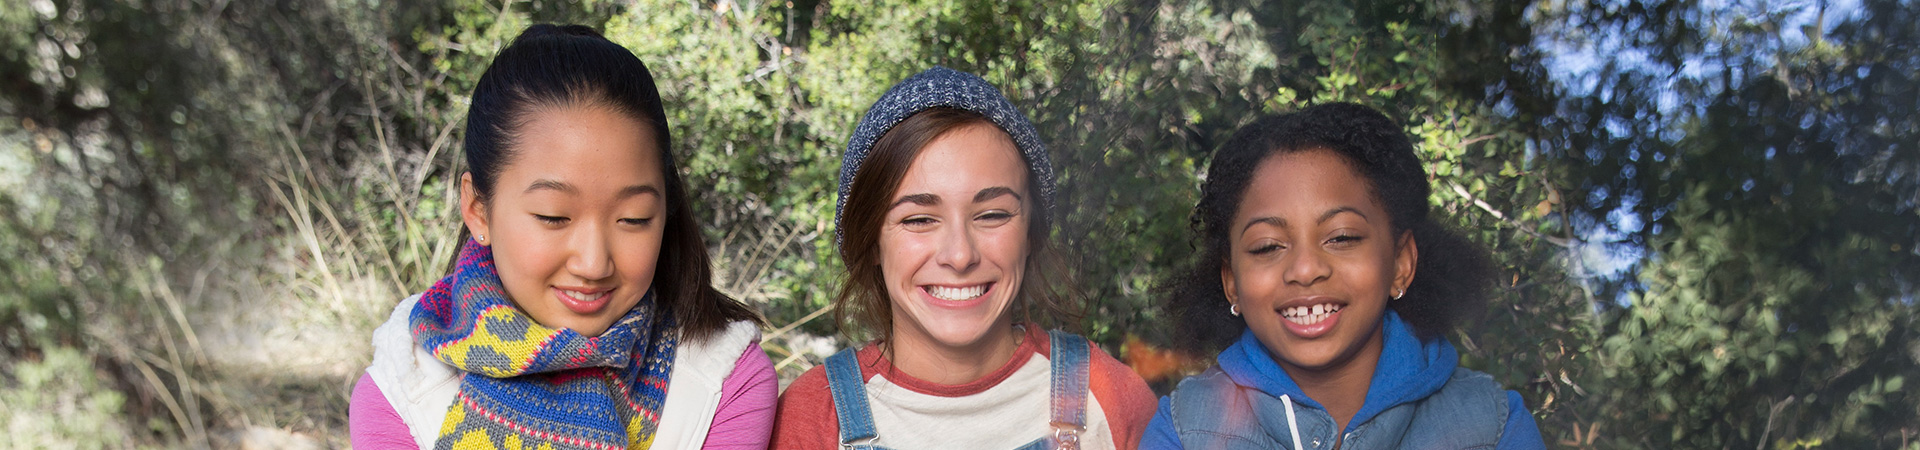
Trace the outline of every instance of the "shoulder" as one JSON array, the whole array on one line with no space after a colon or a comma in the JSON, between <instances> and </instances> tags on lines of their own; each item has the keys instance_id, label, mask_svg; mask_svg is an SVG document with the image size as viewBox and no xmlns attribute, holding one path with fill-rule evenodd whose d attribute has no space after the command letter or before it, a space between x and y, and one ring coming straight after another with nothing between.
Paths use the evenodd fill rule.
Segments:
<instances>
[{"instance_id":1,"label":"shoulder","mask_svg":"<svg viewBox=\"0 0 1920 450\"><path fill-rule=\"evenodd\" d=\"M1192 397L1210 393L1214 394L1238 390L1239 386L1222 370L1217 366L1213 366L1199 374L1187 377L1181 380L1169 396L1172 400L1177 401L1183 397Z\"/></svg>"},{"instance_id":2,"label":"shoulder","mask_svg":"<svg viewBox=\"0 0 1920 450\"><path fill-rule=\"evenodd\" d=\"M420 296L416 295L404 300L397 305L384 323L375 330L372 340L374 355L372 363L366 371L366 378L378 392L387 405L412 432L417 443L430 444L447 409L459 391L459 375L454 369L439 360L415 343L410 329L411 313Z\"/></svg>"},{"instance_id":3,"label":"shoulder","mask_svg":"<svg viewBox=\"0 0 1920 450\"><path fill-rule=\"evenodd\" d=\"M1252 410L1250 403L1241 392L1241 387L1216 365L1199 374L1182 379L1175 388L1158 407L1164 410L1174 428L1181 428L1186 424L1197 423L1195 419L1200 415L1212 416L1222 414L1234 417L1244 416L1236 412Z\"/></svg>"},{"instance_id":4,"label":"shoulder","mask_svg":"<svg viewBox=\"0 0 1920 450\"><path fill-rule=\"evenodd\" d=\"M814 366L790 383L780 397L775 419L773 439L773 449L823 449L837 446L838 432L835 410L824 366Z\"/></svg>"},{"instance_id":5,"label":"shoulder","mask_svg":"<svg viewBox=\"0 0 1920 450\"><path fill-rule=\"evenodd\" d=\"M1113 440L1120 448L1129 449L1137 446L1146 427L1156 410L1157 402L1153 393L1141 377L1128 366L1109 355L1089 342L1089 390L1097 400L1114 435Z\"/></svg>"},{"instance_id":6,"label":"shoulder","mask_svg":"<svg viewBox=\"0 0 1920 450\"><path fill-rule=\"evenodd\" d=\"M759 325L752 321L743 320L730 322L723 328L703 336L681 336L680 348L694 350L701 353L710 353L715 352L724 353L728 359L742 351L747 347L758 342L761 336Z\"/></svg>"},{"instance_id":7,"label":"shoulder","mask_svg":"<svg viewBox=\"0 0 1920 450\"><path fill-rule=\"evenodd\" d=\"M1139 448L1148 450L1177 449L1183 448L1173 426L1170 411L1170 399L1166 397L1161 397L1156 411L1141 438Z\"/></svg>"},{"instance_id":8,"label":"shoulder","mask_svg":"<svg viewBox=\"0 0 1920 450\"><path fill-rule=\"evenodd\" d=\"M825 365L817 365L807 370L789 384L781 395L783 408L788 405L790 397L795 399L814 396L830 396L827 377L825 371Z\"/></svg>"},{"instance_id":9,"label":"shoulder","mask_svg":"<svg viewBox=\"0 0 1920 450\"><path fill-rule=\"evenodd\" d=\"M1428 402L1438 400L1463 407L1469 411L1496 416L1504 420L1509 408L1508 392L1488 374L1462 367L1455 369L1450 379L1442 387L1440 391L1430 396Z\"/></svg>"},{"instance_id":10,"label":"shoulder","mask_svg":"<svg viewBox=\"0 0 1920 450\"><path fill-rule=\"evenodd\" d=\"M1497 445L1497 450L1522 450L1545 449L1544 439L1531 412L1525 405L1523 398L1516 391L1506 391L1508 402L1509 411Z\"/></svg>"},{"instance_id":11,"label":"shoulder","mask_svg":"<svg viewBox=\"0 0 1920 450\"><path fill-rule=\"evenodd\" d=\"M1098 347L1089 343L1090 348L1089 367L1089 390L1105 405L1126 409L1127 419L1137 419L1137 423L1144 424L1157 404L1154 394L1141 377L1128 366L1109 355Z\"/></svg>"},{"instance_id":12,"label":"shoulder","mask_svg":"<svg viewBox=\"0 0 1920 450\"><path fill-rule=\"evenodd\" d=\"M384 363L398 362L404 359L409 359L415 346L410 328L411 312L419 299L419 294L405 299L395 306L383 323L376 328L371 338L374 349L374 365L378 366Z\"/></svg>"},{"instance_id":13,"label":"shoulder","mask_svg":"<svg viewBox=\"0 0 1920 450\"><path fill-rule=\"evenodd\" d=\"M685 373L705 379L721 380L731 373L747 348L756 345L761 337L759 327L755 322L742 320L728 323L723 329L701 337L683 336L674 358L675 382L679 381L679 373Z\"/></svg>"},{"instance_id":14,"label":"shoulder","mask_svg":"<svg viewBox=\"0 0 1920 450\"><path fill-rule=\"evenodd\" d=\"M387 400L371 377L364 375L354 384L349 407L349 441L356 447L364 448L417 449L417 444L405 422Z\"/></svg>"},{"instance_id":15,"label":"shoulder","mask_svg":"<svg viewBox=\"0 0 1920 450\"><path fill-rule=\"evenodd\" d=\"M393 389L406 389L430 378L435 379L455 377L455 373L415 342L411 329L411 312L421 296L415 295L400 302L389 315L388 319L375 330L371 339L374 351L373 360L367 372L375 383L389 392Z\"/></svg>"},{"instance_id":16,"label":"shoulder","mask_svg":"<svg viewBox=\"0 0 1920 450\"><path fill-rule=\"evenodd\" d=\"M1185 378L1160 404L1143 448L1281 448L1279 442L1272 439L1267 433L1248 388L1242 387L1216 365L1198 375Z\"/></svg>"},{"instance_id":17,"label":"shoulder","mask_svg":"<svg viewBox=\"0 0 1920 450\"><path fill-rule=\"evenodd\" d=\"M1418 402L1409 429L1409 438L1422 442L1436 442L1452 448L1494 448L1502 441L1508 425L1513 419L1509 392L1500 386L1490 375L1464 368L1456 368L1451 377L1441 389ZM1531 416L1522 409L1520 414Z\"/></svg>"}]
</instances>

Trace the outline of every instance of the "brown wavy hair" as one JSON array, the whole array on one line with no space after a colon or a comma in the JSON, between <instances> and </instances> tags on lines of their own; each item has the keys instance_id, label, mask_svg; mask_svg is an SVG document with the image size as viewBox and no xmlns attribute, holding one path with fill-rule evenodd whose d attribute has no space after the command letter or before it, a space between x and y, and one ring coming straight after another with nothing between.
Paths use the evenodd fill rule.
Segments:
<instances>
[{"instance_id":1,"label":"brown wavy hair","mask_svg":"<svg viewBox=\"0 0 1920 450\"><path fill-rule=\"evenodd\" d=\"M989 119L979 113L955 108L937 107L921 111L905 119L879 138L852 179L841 222L842 239L839 245L841 260L848 272L835 297L835 317L842 330L863 330L881 341L890 340L893 327L892 306L880 265L879 236L896 191L916 158L929 143L946 134L970 125L994 125ZM1037 214L1031 214L1026 235L1030 246L1023 281L1014 298L1015 308L1026 322L1034 322L1049 327L1077 323L1080 316L1077 298L1071 289L1071 275L1063 269L1065 259L1053 241L1050 200L1036 197ZM1027 172L1029 186L1040 186L1031 170Z\"/></svg>"}]
</instances>

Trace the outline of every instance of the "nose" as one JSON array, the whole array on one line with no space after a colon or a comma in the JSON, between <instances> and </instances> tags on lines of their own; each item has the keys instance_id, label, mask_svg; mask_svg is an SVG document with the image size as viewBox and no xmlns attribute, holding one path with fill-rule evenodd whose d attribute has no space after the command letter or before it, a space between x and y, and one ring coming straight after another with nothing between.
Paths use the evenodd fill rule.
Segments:
<instances>
[{"instance_id":1,"label":"nose","mask_svg":"<svg viewBox=\"0 0 1920 450\"><path fill-rule=\"evenodd\" d=\"M962 225L945 227L935 260L940 265L962 273L967 272L979 263L980 255L976 246L977 239L974 235L976 231L971 227Z\"/></svg>"},{"instance_id":2,"label":"nose","mask_svg":"<svg viewBox=\"0 0 1920 450\"><path fill-rule=\"evenodd\" d=\"M566 266L569 272L586 280L600 280L613 276L614 266L611 256L610 241L605 235L605 227L589 225L578 228L569 241L572 255Z\"/></svg>"},{"instance_id":3,"label":"nose","mask_svg":"<svg viewBox=\"0 0 1920 450\"><path fill-rule=\"evenodd\" d=\"M1288 252L1284 268L1285 282L1296 285L1309 286L1327 278L1331 275L1331 267L1327 262L1323 253L1313 248L1305 248Z\"/></svg>"}]
</instances>

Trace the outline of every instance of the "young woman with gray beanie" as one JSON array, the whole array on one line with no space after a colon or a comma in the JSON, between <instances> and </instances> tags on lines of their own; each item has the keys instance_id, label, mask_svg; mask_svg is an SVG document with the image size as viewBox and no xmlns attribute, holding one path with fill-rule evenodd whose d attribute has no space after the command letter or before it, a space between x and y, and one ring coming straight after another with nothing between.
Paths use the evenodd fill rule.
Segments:
<instances>
[{"instance_id":1,"label":"young woman with gray beanie","mask_svg":"<svg viewBox=\"0 0 1920 450\"><path fill-rule=\"evenodd\" d=\"M844 328L869 330L877 339L856 349L844 350L795 380L783 393L775 422L774 449L880 448L903 449L956 448L973 449L1134 448L1156 404L1152 393L1133 371L1077 335L1044 329L1041 323L1072 316L1060 261L1050 237L1054 177L1048 156L1029 121L994 87L978 76L938 66L896 84L871 107L851 137L840 172L836 240L847 271L836 300L836 314Z\"/></svg>"}]
</instances>

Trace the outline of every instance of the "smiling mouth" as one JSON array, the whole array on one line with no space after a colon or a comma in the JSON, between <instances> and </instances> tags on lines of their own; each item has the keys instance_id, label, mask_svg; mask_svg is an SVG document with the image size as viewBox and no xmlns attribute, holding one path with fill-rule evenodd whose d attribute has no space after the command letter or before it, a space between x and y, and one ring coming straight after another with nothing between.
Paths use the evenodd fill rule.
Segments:
<instances>
[{"instance_id":1,"label":"smiling mouth","mask_svg":"<svg viewBox=\"0 0 1920 450\"><path fill-rule=\"evenodd\" d=\"M606 296L610 292L604 291L593 293L580 292L576 291L560 290L560 292L573 300L585 303L589 303L597 301Z\"/></svg>"},{"instance_id":2,"label":"smiling mouth","mask_svg":"<svg viewBox=\"0 0 1920 450\"><path fill-rule=\"evenodd\" d=\"M991 285L991 283L960 287L954 287L930 285L922 288L930 295L941 300L954 301L963 301L977 298L985 294Z\"/></svg>"},{"instance_id":3,"label":"smiling mouth","mask_svg":"<svg viewBox=\"0 0 1920 450\"><path fill-rule=\"evenodd\" d=\"M603 289L591 291L580 291L555 287L554 292L561 302L563 306L577 314L586 315L596 314L608 305L612 289Z\"/></svg>"},{"instance_id":4,"label":"smiling mouth","mask_svg":"<svg viewBox=\"0 0 1920 450\"><path fill-rule=\"evenodd\" d=\"M1281 314L1287 321L1301 325L1312 325L1327 319L1343 308L1340 304L1324 303L1308 306L1297 306L1284 309Z\"/></svg>"}]
</instances>

